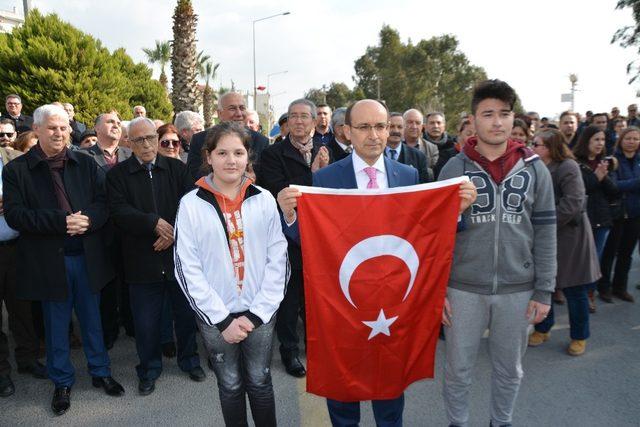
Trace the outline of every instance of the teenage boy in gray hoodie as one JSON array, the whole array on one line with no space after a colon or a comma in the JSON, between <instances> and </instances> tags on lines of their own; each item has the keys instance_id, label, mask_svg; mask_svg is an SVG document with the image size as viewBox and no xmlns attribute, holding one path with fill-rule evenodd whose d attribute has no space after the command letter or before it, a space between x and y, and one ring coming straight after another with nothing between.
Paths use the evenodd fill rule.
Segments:
<instances>
[{"instance_id":1,"label":"teenage boy in gray hoodie","mask_svg":"<svg viewBox=\"0 0 640 427\"><path fill-rule=\"evenodd\" d=\"M549 311L551 296L555 286L556 266L556 223L553 187L550 175L543 162L523 144L509 139L514 119L513 108L517 94L508 84L499 80L489 80L479 84L473 92L471 120L475 126L477 137L469 140L461 152L449 161L441 171L440 180L467 175L477 188L477 200L463 213L466 229L457 233L454 257L443 315L446 340L446 358L443 394L448 417L452 426L467 426L469 417L469 393L478 350L485 329L489 329L489 352L492 365L491 409L491 426L511 426L512 413L523 373L521 363L526 348L529 324L543 321Z\"/></svg>"}]
</instances>

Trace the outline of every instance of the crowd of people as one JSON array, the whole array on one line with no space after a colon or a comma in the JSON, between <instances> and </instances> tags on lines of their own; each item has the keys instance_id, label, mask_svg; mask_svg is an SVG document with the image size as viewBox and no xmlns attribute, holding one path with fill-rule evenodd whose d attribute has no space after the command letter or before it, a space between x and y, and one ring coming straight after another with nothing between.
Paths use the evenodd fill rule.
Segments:
<instances>
[{"instance_id":1,"label":"crowd of people","mask_svg":"<svg viewBox=\"0 0 640 427\"><path fill-rule=\"evenodd\" d=\"M392 113L383 102L365 99L335 110L304 99L295 100L278 120L280 135L272 142L260 132L259 116L246 108L244 95L230 91L219 98L217 125L205 130L202 115L191 111L178 112L170 124L148 118L144 106L133 107L134 119L124 123L115 109L98 115L92 125L79 123L72 104L56 102L38 107L31 117L23 114L20 95L6 96L6 111L0 119L0 262L1 268L0 303L4 302L15 344L14 357L18 372L54 382L51 410L59 416L68 410L75 377L69 349L83 347L93 385L116 397L126 391L111 375L109 353L122 332L136 339L138 394L151 395L162 372L163 360L173 358L191 381L206 380L197 345L198 331L206 348L205 360L216 376L225 424L246 425L246 395L256 426L276 425L276 407L270 373L273 335L277 335L282 363L290 376L305 377L298 323L305 314L302 252L297 226L297 192L290 184L366 189L411 185L467 175L471 182L460 185L460 216L452 269L442 315L445 342L444 405L452 427L468 425L472 371L483 332L489 328L492 371L491 426L509 426L523 373L521 363L526 346L538 346L549 340L554 318L552 303L567 304L570 322L569 355L584 354L596 297L609 304L618 299L635 302L627 287L632 255L640 235L640 118L634 103L624 117L616 107L610 114L563 112L555 122L533 112L515 115L516 92L505 82L488 79L474 89L470 113L460 118L456 136L448 134L445 114L414 109ZM402 425L403 394L395 399L371 402L378 425ZM360 422L359 402L326 401L332 423L340 427ZM0 325L0 397L13 396L9 343Z\"/></svg>"}]
</instances>

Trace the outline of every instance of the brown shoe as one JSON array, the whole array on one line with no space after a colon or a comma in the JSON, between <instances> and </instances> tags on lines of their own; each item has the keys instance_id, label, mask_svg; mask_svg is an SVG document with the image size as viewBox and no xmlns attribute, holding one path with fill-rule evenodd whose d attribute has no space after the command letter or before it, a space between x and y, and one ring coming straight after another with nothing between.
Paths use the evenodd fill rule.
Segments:
<instances>
[{"instance_id":1,"label":"brown shoe","mask_svg":"<svg viewBox=\"0 0 640 427\"><path fill-rule=\"evenodd\" d=\"M635 302L635 298L630 294L626 291L622 291L618 292L613 292L613 295L622 300L625 301L633 303Z\"/></svg>"},{"instance_id":2,"label":"brown shoe","mask_svg":"<svg viewBox=\"0 0 640 427\"><path fill-rule=\"evenodd\" d=\"M613 299L611 291L599 291L598 295L601 300L607 303L613 303Z\"/></svg>"},{"instance_id":3,"label":"brown shoe","mask_svg":"<svg viewBox=\"0 0 640 427\"><path fill-rule=\"evenodd\" d=\"M553 302L559 305L564 305L565 303L565 298L563 292L560 290L558 289L554 292L553 297Z\"/></svg>"},{"instance_id":4,"label":"brown shoe","mask_svg":"<svg viewBox=\"0 0 640 427\"><path fill-rule=\"evenodd\" d=\"M533 347L539 346L540 345L549 340L550 336L550 332L544 333L536 331L534 331L529 337L528 342L528 346Z\"/></svg>"},{"instance_id":5,"label":"brown shoe","mask_svg":"<svg viewBox=\"0 0 640 427\"><path fill-rule=\"evenodd\" d=\"M583 354L584 354L586 347L586 340L571 340L567 350L568 354L572 355L573 356L579 356Z\"/></svg>"}]
</instances>

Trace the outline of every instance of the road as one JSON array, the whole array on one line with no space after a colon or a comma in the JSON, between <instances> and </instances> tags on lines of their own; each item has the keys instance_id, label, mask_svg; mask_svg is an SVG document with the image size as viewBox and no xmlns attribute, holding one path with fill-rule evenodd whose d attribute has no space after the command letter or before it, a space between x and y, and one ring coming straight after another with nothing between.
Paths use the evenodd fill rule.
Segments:
<instances>
[{"instance_id":1,"label":"road","mask_svg":"<svg viewBox=\"0 0 640 427\"><path fill-rule=\"evenodd\" d=\"M566 306L557 307L556 326L549 341L540 347L528 349L524 362L525 375L517 403L513 426L640 426L640 292L634 286L640 282L640 263L636 258L630 277L630 290L639 302L634 304L617 301L613 304L598 303L598 312L591 317L591 334L585 355L578 357L568 356L565 351L569 338ZM120 337L111 353L113 374L125 387L127 395L117 398L111 397L92 387L82 350L73 350L72 355L78 378L72 392L72 405L68 413L60 417L53 415L49 407L54 386L47 380L36 380L26 375L12 374L17 391L12 397L0 399L0 426L81 426L129 425L214 426L223 425L215 378L209 369L206 382L195 383L179 370L174 359L165 359L165 368L153 394L145 397L139 396L134 368L136 360L134 340L128 337ZM298 380L286 375L276 350L272 366L278 421L279 426L327 426L329 422L324 399L306 394L304 379ZM436 378L415 383L407 390L404 417L406 426L447 426L441 395L443 342L439 342L437 355ZM471 425L487 427L489 421L490 368L484 339L472 390ZM362 407L362 426L374 426L370 405L366 402Z\"/></svg>"}]
</instances>

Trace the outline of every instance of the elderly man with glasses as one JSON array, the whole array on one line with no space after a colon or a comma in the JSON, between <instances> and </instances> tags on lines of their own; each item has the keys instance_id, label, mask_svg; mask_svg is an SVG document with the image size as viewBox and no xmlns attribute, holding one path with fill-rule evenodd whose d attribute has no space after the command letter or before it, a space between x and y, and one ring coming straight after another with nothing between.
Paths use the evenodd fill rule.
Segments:
<instances>
[{"instance_id":1,"label":"elderly man with glasses","mask_svg":"<svg viewBox=\"0 0 640 427\"><path fill-rule=\"evenodd\" d=\"M22 114L22 101L19 95L15 94L11 94L6 97L5 105L6 113L2 115L5 116L13 121L14 127L18 134L31 130L33 123L33 117Z\"/></svg>"},{"instance_id":2,"label":"elderly man with glasses","mask_svg":"<svg viewBox=\"0 0 640 427\"><path fill-rule=\"evenodd\" d=\"M203 381L206 376L200 365L196 342L196 327L195 316L175 278L173 253L174 233L173 227L180 198L193 187L193 182L184 164L178 159L166 157L158 153L158 136L153 121L140 116L129 123L128 130L133 156L112 168L107 175L107 188L110 212L114 224L121 233L121 250L124 262L124 280L128 285L136 336L136 344L139 360L136 370L139 378L139 394L149 395L155 390L155 382L162 372L161 335L161 315L164 298L169 298L175 322L175 330L177 338L177 359L179 367L194 381Z\"/></svg>"}]
</instances>

